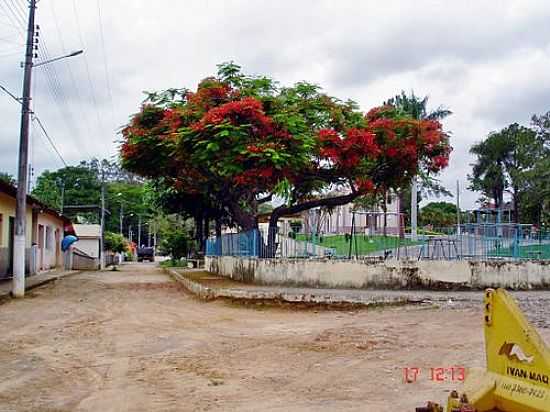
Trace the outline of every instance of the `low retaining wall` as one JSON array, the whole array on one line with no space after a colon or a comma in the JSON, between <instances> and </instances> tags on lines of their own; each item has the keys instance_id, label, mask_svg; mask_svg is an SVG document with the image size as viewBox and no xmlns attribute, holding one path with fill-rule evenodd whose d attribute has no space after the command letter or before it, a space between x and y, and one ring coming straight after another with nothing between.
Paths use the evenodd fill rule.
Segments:
<instances>
[{"instance_id":1,"label":"low retaining wall","mask_svg":"<svg viewBox=\"0 0 550 412\"><path fill-rule=\"evenodd\" d=\"M446 261L440 260L428 261L366 260L304 259L267 259L232 257L206 257L205 266L206 270L221 276L248 283L262 284L335 288L364 288L419 289L423 288L436 289L483 289L489 287L500 287L517 290L550 288L550 261Z\"/></svg>"}]
</instances>

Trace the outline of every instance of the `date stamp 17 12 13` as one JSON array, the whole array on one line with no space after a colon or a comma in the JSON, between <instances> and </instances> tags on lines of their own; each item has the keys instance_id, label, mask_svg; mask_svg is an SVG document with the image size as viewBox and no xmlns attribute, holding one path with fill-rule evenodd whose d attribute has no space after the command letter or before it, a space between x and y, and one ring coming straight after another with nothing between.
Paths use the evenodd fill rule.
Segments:
<instances>
[{"instance_id":1,"label":"date stamp 17 12 13","mask_svg":"<svg viewBox=\"0 0 550 412\"><path fill-rule=\"evenodd\" d=\"M414 383L423 378L435 382L464 382L466 375L466 371L465 367L459 366L453 366L449 367L432 367L428 368L412 367L407 367L403 368L403 381L406 383Z\"/></svg>"}]
</instances>

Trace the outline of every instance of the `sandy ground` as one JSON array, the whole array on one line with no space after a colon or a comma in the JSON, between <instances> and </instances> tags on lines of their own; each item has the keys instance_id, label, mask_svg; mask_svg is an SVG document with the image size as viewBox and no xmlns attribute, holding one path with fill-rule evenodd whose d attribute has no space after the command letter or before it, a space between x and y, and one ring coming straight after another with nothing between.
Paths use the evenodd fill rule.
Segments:
<instances>
[{"instance_id":1,"label":"sandy ground","mask_svg":"<svg viewBox=\"0 0 550 412\"><path fill-rule=\"evenodd\" d=\"M0 306L0 411L233 411L411 411L429 399L444 401L450 389L460 386L458 382L435 382L430 380L429 367L484 366L481 308L443 309L408 307L362 311L293 311L288 309L239 307L221 302L204 303L187 294L159 270L149 264L126 265L122 272L84 273L32 291L28 299L8 302ZM422 368L416 382L404 383L402 370L407 367ZM542 333L548 341L550 329L542 329Z\"/></svg>"}]
</instances>

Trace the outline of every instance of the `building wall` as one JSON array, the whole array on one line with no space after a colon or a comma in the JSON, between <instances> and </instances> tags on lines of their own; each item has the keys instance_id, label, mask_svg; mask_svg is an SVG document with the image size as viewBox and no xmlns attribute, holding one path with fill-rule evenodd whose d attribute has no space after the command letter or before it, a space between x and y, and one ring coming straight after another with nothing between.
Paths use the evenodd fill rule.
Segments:
<instances>
[{"instance_id":1,"label":"building wall","mask_svg":"<svg viewBox=\"0 0 550 412\"><path fill-rule=\"evenodd\" d=\"M9 227L10 217L15 217L15 208L16 204L15 199L3 193L0 193L0 279L7 276L11 253L9 249ZM31 254L32 234L32 208L27 208L26 233L26 269L27 273L34 273L31 262L32 262Z\"/></svg>"},{"instance_id":2,"label":"building wall","mask_svg":"<svg viewBox=\"0 0 550 412\"><path fill-rule=\"evenodd\" d=\"M37 258L37 267L39 271L49 270L63 265L63 259L60 246L64 231L64 224L62 220L47 213L38 213L36 216L35 233L34 242L38 245Z\"/></svg>"},{"instance_id":3,"label":"building wall","mask_svg":"<svg viewBox=\"0 0 550 412\"><path fill-rule=\"evenodd\" d=\"M330 214L323 209L312 209L303 213L303 219L305 223L304 230L308 233L315 231L319 225L320 231L326 234L339 234L351 232L353 215L352 211L353 203L335 207ZM378 207L365 212L359 212L355 213L355 231L358 233L377 234L382 232L384 224L384 216L382 208ZM387 234L399 234L400 222L400 211L399 198L394 194L388 196L386 218L386 228Z\"/></svg>"},{"instance_id":4,"label":"building wall","mask_svg":"<svg viewBox=\"0 0 550 412\"><path fill-rule=\"evenodd\" d=\"M0 193L0 214L2 217L2 221L0 237L0 247L3 248L8 246L9 234L9 217L15 217L15 210L16 204L15 199L3 193ZM31 247L32 223L32 209L28 207L27 209L26 232L26 247Z\"/></svg>"},{"instance_id":5,"label":"building wall","mask_svg":"<svg viewBox=\"0 0 550 412\"><path fill-rule=\"evenodd\" d=\"M99 239L95 238L81 238L76 242L74 243L74 247L81 250L81 251L94 258L99 258Z\"/></svg>"}]
</instances>

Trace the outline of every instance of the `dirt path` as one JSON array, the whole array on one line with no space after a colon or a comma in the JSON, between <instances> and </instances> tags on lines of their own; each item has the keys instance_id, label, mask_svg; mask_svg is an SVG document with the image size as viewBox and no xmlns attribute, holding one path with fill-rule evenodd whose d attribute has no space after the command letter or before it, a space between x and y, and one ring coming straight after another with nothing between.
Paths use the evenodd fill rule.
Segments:
<instances>
[{"instance_id":1,"label":"dirt path","mask_svg":"<svg viewBox=\"0 0 550 412\"><path fill-rule=\"evenodd\" d=\"M300 311L242 308L218 302L204 303L188 295L153 265L126 265L121 272L84 273L32 291L29 299L8 302L0 307L0 411L200 411L204 410L285 411L408 411L428 399L443 400L458 383L429 381L429 367L480 366L484 364L480 310L476 309L445 310L414 307L354 312ZM424 368L416 383L404 383L402 376L404 367Z\"/></svg>"}]
</instances>

